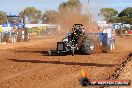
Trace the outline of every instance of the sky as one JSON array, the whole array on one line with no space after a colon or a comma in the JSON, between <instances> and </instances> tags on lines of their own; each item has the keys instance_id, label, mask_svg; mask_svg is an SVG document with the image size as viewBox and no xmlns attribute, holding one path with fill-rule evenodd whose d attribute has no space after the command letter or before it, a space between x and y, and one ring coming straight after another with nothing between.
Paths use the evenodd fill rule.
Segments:
<instances>
[{"instance_id":1,"label":"sky","mask_svg":"<svg viewBox=\"0 0 132 88\"><path fill-rule=\"evenodd\" d=\"M0 0L0 11L3 11L7 13L7 14L12 13L18 14L20 12L25 8L27 7L31 7L31 6L35 7L43 12L47 10L58 10L58 7L61 2L65 2L69 0ZM100 9L105 7L109 7L114 8L120 12L122 10L127 7L132 7L132 0L89 0L90 1L90 5L91 11L96 17L97 15L98 14ZM83 5L83 11L86 12L88 11L87 6L87 2L88 0L80 0Z\"/></svg>"}]
</instances>

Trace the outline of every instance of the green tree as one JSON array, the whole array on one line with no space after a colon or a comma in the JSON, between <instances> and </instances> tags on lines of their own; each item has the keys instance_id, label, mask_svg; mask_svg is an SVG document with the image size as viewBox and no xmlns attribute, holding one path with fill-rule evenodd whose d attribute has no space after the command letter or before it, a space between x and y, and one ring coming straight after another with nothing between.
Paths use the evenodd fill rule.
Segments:
<instances>
[{"instance_id":1,"label":"green tree","mask_svg":"<svg viewBox=\"0 0 132 88\"><path fill-rule=\"evenodd\" d=\"M132 18L126 17L128 16L121 16L123 17L118 17L116 18L116 22L121 23L132 24Z\"/></svg>"},{"instance_id":2,"label":"green tree","mask_svg":"<svg viewBox=\"0 0 132 88\"><path fill-rule=\"evenodd\" d=\"M112 20L115 19L117 17L118 13L118 11L113 8L104 8L100 9L100 11L106 21L110 22L114 21Z\"/></svg>"},{"instance_id":3,"label":"green tree","mask_svg":"<svg viewBox=\"0 0 132 88\"><path fill-rule=\"evenodd\" d=\"M54 10L48 10L43 14L42 18L42 22L45 23L54 23L52 24L56 23L57 19L59 15L59 12L58 12Z\"/></svg>"},{"instance_id":4,"label":"green tree","mask_svg":"<svg viewBox=\"0 0 132 88\"><path fill-rule=\"evenodd\" d=\"M39 10L38 10L34 7L28 7L26 8L22 11L20 13L21 17L27 16L26 17L28 18L28 22L31 23L39 23L42 16L42 12Z\"/></svg>"},{"instance_id":5,"label":"green tree","mask_svg":"<svg viewBox=\"0 0 132 88\"><path fill-rule=\"evenodd\" d=\"M126 8L120 12L118 16L118 20L116 21L124 23L132 24L132 7L128 7Z\"/></svg>"},{"instance_id":6,"label":"green tree","mask_svg":"<svg viewBox=\"0 0 132 88\"><path fill-rule=\"evenodd\" d=\"M118 17L128 16L126 17L132 18L132 7L128 7L126 8L122 11L119 13Z\"/></svg>"},{"instance_id":7,"label":"green tree","mask_svg":"<svg viewBox=\"0 0 132 88\"><path fill-rule=\"evenodd\" d=\"M6 22L7 18L7 16L5 12L1 11L0 12L0 24L2 24Z\"/></svg>"},{"instance_id":8,"label":"green tree","mask_svg":"<svg viewBox=\"0 0 132 88\"><path fill-rule=\"evenodd\" d=\"M59 11L63 14L72 13L80 13L81 11L82 4L81 4L79 0L67 0L69 1L60 3L59 7Z\"/></svg>"}]
</instances>

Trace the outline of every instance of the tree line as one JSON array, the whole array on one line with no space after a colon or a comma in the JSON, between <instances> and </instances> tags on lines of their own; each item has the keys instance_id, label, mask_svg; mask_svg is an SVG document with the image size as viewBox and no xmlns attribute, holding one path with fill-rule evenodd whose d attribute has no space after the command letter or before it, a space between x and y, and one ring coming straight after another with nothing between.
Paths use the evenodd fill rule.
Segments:
<instances>
[{"instance_id":1,"label":"tree line","mask_svg":"<svg viewBox=\"0 0 132 88\"><path fill-rule=\"evenodd\" d=\"M103 15L104 18L107 22L112 23L119 23L132 24L132 7L128 7L126 8L119 13L118 11L113 8L104 8L100 9L101 15Z\"/></svg>"},{"instance_id":2,"label":"tree line","mask_svg":"<svg viewBox=\"0 0 132 88\"><path fill-rule=\"evenodd\" d=\"M42 11L37 9L34 7L28 7L23 10L19 13L20 15L20 17L26 17L29 24L30 23L52 23L50 24L59 23L68 24L70 22L82 22L87 23L88 19L88 16L86 14L82 14L81 12L82 6L82 2L81 4L80 0L69 0L66 2L62 2L58 7L58 11L54 10L48 10L43 13L42 12ZM100 15L103 15L104 19L108 22L111 23L115 23L119 22L124 23L128 23L132 24L132 7L128 7L126 8L119 13L118 11L113 8L104 8L100 9ZM5 23L7 18L7 14L5 12L1 11L0 12L0 24L1 24Z\"/></svg>"},{"instance_id":3,"label":"tree line","mask_svg":"<svg viewBox=\"0 0 132 88\"><path fill-rule=\"evenodd\" d=\"M23 10L19 13L20 17L26 17L28 21L28 23L41 23L39 22L44 23L56 23L57 18L63 17L62 16L62 15L66 17L67 16L69 15L67 14L73 12L78 13L76 12L80 13L81 9L81 4L79 0L67 0L69 1L60 3L60 4L58 8L59 11L53 10L48 10L43 13L42 12L42 11L37 9L34 7L28 7ZM5 23L7 18L7 14L5 12L1 11L0 12L0 24L1 24Z\"/></svg>"}]
</instances>

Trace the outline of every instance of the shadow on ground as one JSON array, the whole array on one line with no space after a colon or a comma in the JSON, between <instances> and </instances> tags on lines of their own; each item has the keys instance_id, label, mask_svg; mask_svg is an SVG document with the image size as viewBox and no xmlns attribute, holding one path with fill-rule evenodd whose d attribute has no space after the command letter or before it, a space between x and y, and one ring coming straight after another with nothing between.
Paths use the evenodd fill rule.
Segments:
<instances>
[{"instance_id":1,"label":"shadow on ground","mask_svg":"<svg viewBox=\"0 0 132 88\"><path fill-rule=\"evenodd\" d=\"M117 65L118 64L103 64L91 63L87 63L73 62L68 62L54 61L48 61L34 60L23 60L13 59L9 59L9 60L17 62L23 62L36 63L40 63L53 64L61 64L68 65L72 65L76 66L74 65L86 66L90 66L103 67L113 67Z\"/></svg>"},{"instance_id":2,"label":"shadow on ground","mask_svg":"<svg viewBox=\"0 0 132 88\"><path fill-rule=\"evenodd\" d=\"M43 51L37 50L32 50L29 49L25 50L16 50L17 53L40 53L44 56L50 56L48 54L48 50L41 50ZM51 51L51 56L62 56L71 55L70 51L69 53L63 53L57 54L57 51L52 49L53 50L49 50ZM76 55L86 55L88 54L84 54L77 52L75 52Z\"/></svg>"},{"instance_id":3,"label":"shadow on ground","mask_svg":"<svg viewBox=\"0 0 132 88\"><path fill-rule=\"evenodd\" d=\"M48 56L48 50L32 50L28 49L30 50L26 49L28 50L16 50L17 53L40 53L45 56ZM55 52L55 50L51 50L54 52Z\"/></svg>"}]
</instances>

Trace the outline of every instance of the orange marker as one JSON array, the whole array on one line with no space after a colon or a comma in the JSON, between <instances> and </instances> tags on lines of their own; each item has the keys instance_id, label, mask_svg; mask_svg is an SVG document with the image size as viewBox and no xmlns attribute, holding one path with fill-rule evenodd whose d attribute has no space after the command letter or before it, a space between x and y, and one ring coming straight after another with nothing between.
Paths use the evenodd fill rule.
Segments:
<instances>
[{"instance_id":1,"label":"orange marker","mask_svg":"<svg viewBox=\"0 0 132 88\"><path fill-rule=\"evenodd\" d=\"M83 68L81 71L82 77L87 77L87 73L83 71L85 70Z\"/></svg>"}]
</instances>

